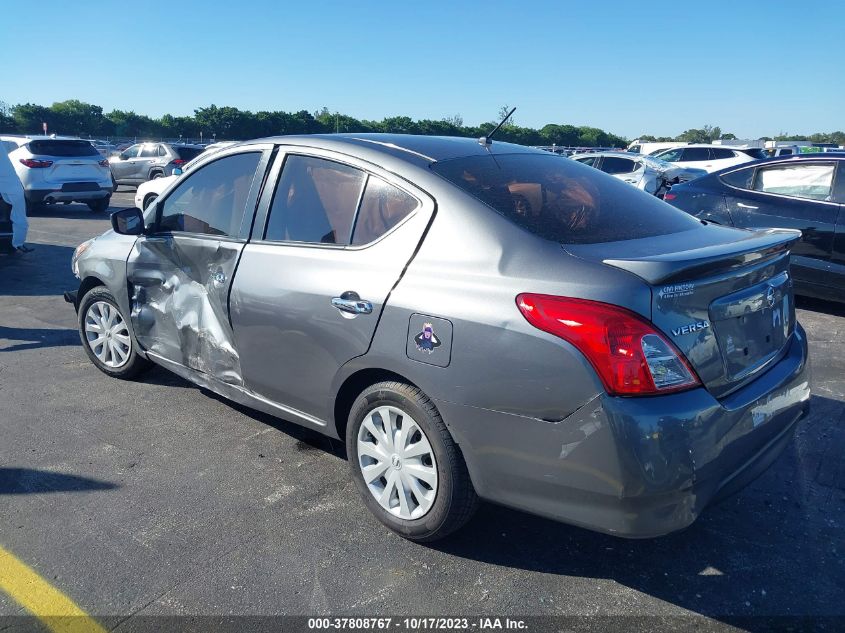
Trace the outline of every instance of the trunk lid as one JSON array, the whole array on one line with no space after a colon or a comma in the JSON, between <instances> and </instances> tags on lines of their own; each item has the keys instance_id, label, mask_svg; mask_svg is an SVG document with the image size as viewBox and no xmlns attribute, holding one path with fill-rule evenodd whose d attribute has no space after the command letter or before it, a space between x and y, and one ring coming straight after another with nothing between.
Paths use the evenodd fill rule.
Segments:
<instances>
[{"instance_id":1,"label":"trunk lid","mask_svg":"<svg viewBox=\"0 0 845 633\"><path fill-rule=\"evenodd\" d=\"M800 231L781 229L746 231L715 225L708 225L694 230L637 240L585 245L563 245L570 254L627 271L646 281L652 289L651 320L687 358L708 390L717 397L722 397L745 384L782 357L786 350L794 328L795 314L791 279L789 275L789 247L800 238Z\"/></svg>"}]
</instances>

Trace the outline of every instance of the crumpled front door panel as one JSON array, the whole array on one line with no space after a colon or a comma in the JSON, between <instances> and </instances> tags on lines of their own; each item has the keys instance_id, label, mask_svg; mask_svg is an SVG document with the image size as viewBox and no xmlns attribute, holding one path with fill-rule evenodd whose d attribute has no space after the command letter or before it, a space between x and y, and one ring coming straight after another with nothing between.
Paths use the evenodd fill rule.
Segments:
<instances>
[{"instance_id":1,"label":"crumpled front door panel","mask_svg":"<svg viewBox=\"0 0 845 633\"><path fill-rule=\"evenodd\" d=\"M229 289L243 244L233 241L177 235L141 238L136 243L127 263L131 310L130 318L139 344L143 349L227 383L239 386L243 385L239 356L233 344L233 336L228 316L228 301Z\"/></svg>"}]
</instances>

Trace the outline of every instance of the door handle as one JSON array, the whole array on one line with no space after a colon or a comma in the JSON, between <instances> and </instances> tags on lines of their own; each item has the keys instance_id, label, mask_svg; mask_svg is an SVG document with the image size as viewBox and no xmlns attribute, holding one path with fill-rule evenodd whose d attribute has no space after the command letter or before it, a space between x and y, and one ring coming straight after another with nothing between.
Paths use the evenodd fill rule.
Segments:
<instances>
[{"instance_id":1,"label":"door handle","mask_svg":"<svg viewBox=\"0 0 845 633\"><path fill-rule=\"evenodd\" d=\"M355 315L360 314L370 314L373 310L373 306L371 302L360 298L358 294L352 291L348 291L343 293L340 297L336 297L332 298L331 302L333 306L342 312Z\"/></svg>"},{"instance_id":2,"label":"door handle","mask_svg":"<svg viewBox=\"0 0 845 633\"><path fill-rule=\"evenodd\" d=\"M749 209L756 210L759 208L756 206L749 205L739 202L737 204L738 207Z\"/></svg>"}]
</instances>

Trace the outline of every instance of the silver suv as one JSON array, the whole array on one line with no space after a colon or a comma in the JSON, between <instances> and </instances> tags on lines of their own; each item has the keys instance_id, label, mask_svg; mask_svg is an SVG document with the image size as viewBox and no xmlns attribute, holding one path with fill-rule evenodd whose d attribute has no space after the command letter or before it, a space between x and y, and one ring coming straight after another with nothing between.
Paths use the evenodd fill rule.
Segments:
<instances>
[{"instance_id":1,"label":"silver suv","mask_svg":"<svg viewBox=\"0 0 845 633\"><path fill-rule=\"evenodd\" d=\"M115 186L122 184L135 185L154 179L172 175L174 169L182 166L203 152L204 147L199 145L156 143L136 143L122 152L110 158L110 162Z\"/></svg>"}]
</instances>

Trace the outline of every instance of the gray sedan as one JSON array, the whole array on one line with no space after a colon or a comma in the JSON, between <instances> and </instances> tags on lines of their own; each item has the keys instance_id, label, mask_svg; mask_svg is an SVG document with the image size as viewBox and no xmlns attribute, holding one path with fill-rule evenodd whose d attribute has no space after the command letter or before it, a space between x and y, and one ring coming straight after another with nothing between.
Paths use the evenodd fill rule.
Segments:
<instances>
[{"instance_id":1,"label":"gray sedan","mask_svg":"<svg viewBox=\"0 0 845 633\"><path fill-rule=\"evenodd\" d=\"M351 473L365 504L383 524L407 538L423 541L441 538L467 522L480 498L619 536L650 537L685 528L713 500L750 482L781 453L810 403L806 334L795 319L788 253L800 232L787 230L744 231L702 222L599 171L539 150L485 140L387 135L333 135L276 138L247 142L204 158L144 212L128 208L112 215L113 230L77 247L72 264L81 286L65 296L77 308L82 345L93 364L115 378L132 378L154 363L227 398L346 441Z\"/></svg>"}]
</instances>

